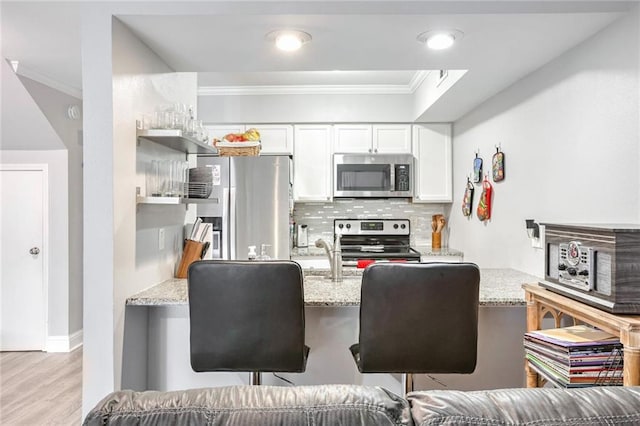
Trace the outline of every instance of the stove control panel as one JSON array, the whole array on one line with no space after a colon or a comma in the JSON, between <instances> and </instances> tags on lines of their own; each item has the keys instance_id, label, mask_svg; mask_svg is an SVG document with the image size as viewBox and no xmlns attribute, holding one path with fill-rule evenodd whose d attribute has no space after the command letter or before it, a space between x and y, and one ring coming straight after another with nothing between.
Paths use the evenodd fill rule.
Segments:
<instances>
[{"instance_id":1,"label":"stove control panel","mask_svg":"<svg viewBox=\"0 0 640 426\"><path fill-rule=\"evenodd\" d=\"M334 234L339 235L410 235L410 221L407 219L334 219Z\"/></svg>"}]
</instances>

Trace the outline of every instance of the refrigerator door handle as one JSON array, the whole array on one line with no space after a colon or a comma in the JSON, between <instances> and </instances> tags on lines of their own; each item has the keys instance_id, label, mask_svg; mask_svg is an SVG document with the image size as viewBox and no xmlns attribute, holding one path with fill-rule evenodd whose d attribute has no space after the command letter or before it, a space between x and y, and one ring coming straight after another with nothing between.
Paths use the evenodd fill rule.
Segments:
<instances>
[{"instance_id":1,"label":"refrigerator door handle","mask_svg":"<svg viewBox=\"0 0 640 426\"><path fill-rule=\"evenodd\" d=\"M229 243L230 239L229 226L229 200L230 196L228 188L224 188L223 191L222 221L222 243L220 247L221 254L220 258L226 260L230 260Z\"/></svg>"},{"instance_id":2,"label":"refrigerator door handle","mask_svg":"<svg viewBox=\"0 0 640 426\"><path fill-rule=\"evenodd\" d=\"M237 217L236 206L236 188L231 187L229 191L230 191L229 225L229 229L230 239L229 238L230 255L229 257L232 261L238 259L238 254L236 250L236 241L237 237L236 226Z\"/></svg>"}]
</instances>

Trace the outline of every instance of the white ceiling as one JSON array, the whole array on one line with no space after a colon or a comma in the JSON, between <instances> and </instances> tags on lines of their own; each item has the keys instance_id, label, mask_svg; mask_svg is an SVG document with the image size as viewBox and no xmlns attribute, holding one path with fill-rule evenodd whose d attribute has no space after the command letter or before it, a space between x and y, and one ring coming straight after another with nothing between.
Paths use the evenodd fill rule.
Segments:
<instances>
[{"instance_id":1,"label":"white ceiling","mask_svg":"<svg viewBox=\"0 0 640 426\"><path fill-rule=\"evenodd\" d=\"M511 84L607 26L628 9L633 2L579 1L466 1L387 1L347 2L310 0L294 2L264 0L251 2L216 2L176 4L172 2L113 3L112 12L176 71L198 71L200 86L339 85L409 85L417 70L440 69L466 69L466 109ZM51 85L79 91L81 87L80 30L81 2L63 3L1 2L2 56L18 60L26 75ZM314 39L295 54L279 52L264 38L267 32L283 28L298 28L310 33ZM462 30L465 37L449 51L429 51L415 39L418 34L427 30L444 27Z\"/></svg>"}]
</instances>

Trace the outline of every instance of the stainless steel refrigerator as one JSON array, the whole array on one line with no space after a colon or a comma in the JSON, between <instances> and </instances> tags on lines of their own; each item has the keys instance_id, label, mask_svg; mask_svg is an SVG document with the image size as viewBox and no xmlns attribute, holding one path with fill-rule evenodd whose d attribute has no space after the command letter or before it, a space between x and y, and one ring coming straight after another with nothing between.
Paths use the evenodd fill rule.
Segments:
<instances>
[{"instance_id":1,"label":"stainless steel refrigerator","mask_svg":"<svg viewBox=\"0 0 640 426\"><path fill-rule=\"evenodd\" d=\"M213 177L213 190L209 198L218 199L217 203L202 203L197 205L197 215L207 222L217 223L220 250L213 250L216 258L247 260L248 246L255 246L259 256L262 243L268 245L267 254L273 259L288 260L290 256L290 230L289 226L293 208L291 182L291 159L287 156L232 157L199 156L197 162L198 167L211 166Z\"/></svg>"}]
</instances>

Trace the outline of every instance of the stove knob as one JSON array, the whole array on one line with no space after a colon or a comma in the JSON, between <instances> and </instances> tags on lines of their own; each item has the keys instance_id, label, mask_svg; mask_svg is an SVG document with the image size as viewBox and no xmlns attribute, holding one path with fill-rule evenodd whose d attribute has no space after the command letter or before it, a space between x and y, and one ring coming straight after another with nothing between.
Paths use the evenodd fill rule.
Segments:
<instances>
[{"instance_id":1,"label":"stove knob","mask_svg":"<svg viewBox=\"0 0 640 426\"><path fill-rule=\"evenodd\" d=\"M566 270L567 268L568 267L564 264L559 264L558 266L558 270Z\"/></svg>"},{"instance_id":2,"label":"stove knob","mask_svg":"<svg viewBox=\"0 0 640 426\"><path fill-rule=\"evenodd\" d=\"M404 229L407 227L405 226L407 225L403 224L399 226L402 228L400 229Z\"/></svg>"},{"instance_id":3,"label":"stove knob","mask_svg":"<svg viewBox=\"0 0 640 426\"><path fill-rule=\"evenodd\" d=\"M567 271L571 276L576 276L577 274L577 270L574 268L568 268Z\"/></svg>"},{"instance_id":4,"label":"stove knob","mask_svg":"<svg viewBox=\"0 0 640 426\"><path fill-rule=\"evenodd\" d=\"M393 227L394 229L398 229L399 225L398 224L394 224Z\"/></svg>"},{"instance_id":5,"label":"stove knob","mask_svg":"<svg viewBox=\"0 0 640 426\"><path fill-rule=\"evenodd\" d=\"M341 229L344 227L344 224L341 223L337 226Z\"/></svg>"},{"instance_id":6,"label":"stove knob","mask_svg":"<svg viewBox=\"0 0 640 426\"><path fill-rule=\"evenodd\" d=\"M350 224L346 224L346 228L349 229L351 228L351 225Z\"/></svg>"},{"instance_id":7,"label":"stove knob","mask_svg":"<svg viewBox=\"0 0 640 426\"><path fill-rule=\"evenodd\" d=\"M583 270L579 272L579 275L584 276L588 276L589 274L588 270Z\"/></svg>"}]
</instances>

